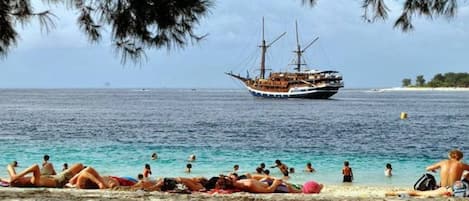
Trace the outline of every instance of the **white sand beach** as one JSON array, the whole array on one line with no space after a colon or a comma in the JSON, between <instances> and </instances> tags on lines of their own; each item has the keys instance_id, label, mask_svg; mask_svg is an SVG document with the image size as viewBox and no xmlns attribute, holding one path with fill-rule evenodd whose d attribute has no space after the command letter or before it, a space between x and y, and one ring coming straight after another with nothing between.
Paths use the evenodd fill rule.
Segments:
<instances>
[{"instance_id":1,"label":"white sand beach","mask_svg":"<svg viewBox=\"0 0 469 201\"><path fill-rule=\"evenodd\" d=\"M394 87L392 88L386 88L380 89L376 89L374 90L378 92L395 91L469 91L469 88L449 87L440 87L436 88L424 87Z\"/></svg>"},{"instance_id":2,"label":"white sand beach","mask_svg":"<svg viewBox=\"0 0 469 201\"><path fill-rule=\"evenodd\" d=\"M53 200L91 201L98 200L113 200L117 201L132 200L189 200L193 201L200 200L219 200L223 201L240 200L255 200L259 201L266 200L275 200L279 201L284 200L403 200L402 198L396 197L385 197L385 192L396 190L411 190L404 188L382 187L352 186L326 186L320 194L252 194L248 193L218 194L197 193L189 194L178 194L157 192L129 191L93 190L62 189L44 188L14 188L6 187L0 189L0 200ZM447 196L446 197L432 198L430 200L448 200ZM426 200L431 198L424 198Z\"/></svg>"}]
</instances>

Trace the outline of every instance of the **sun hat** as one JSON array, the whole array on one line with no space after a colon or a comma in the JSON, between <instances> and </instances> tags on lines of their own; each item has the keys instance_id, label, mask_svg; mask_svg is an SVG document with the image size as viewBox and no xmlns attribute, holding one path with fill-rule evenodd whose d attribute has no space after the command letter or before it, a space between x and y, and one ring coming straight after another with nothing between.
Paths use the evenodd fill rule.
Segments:
<instances>
[{"instance_id":1,"label":"sun hat","mask_svg":"<svg viewBox=\"0 0 469 201\"><path fill-rule=\"evenodd\" d=\"M313 181L309 181L305 183L304 184L302 190L303 193L320 193L321 190L323 186L322 184L318 184L317 182Z\"/></svg>"}]
</instances>

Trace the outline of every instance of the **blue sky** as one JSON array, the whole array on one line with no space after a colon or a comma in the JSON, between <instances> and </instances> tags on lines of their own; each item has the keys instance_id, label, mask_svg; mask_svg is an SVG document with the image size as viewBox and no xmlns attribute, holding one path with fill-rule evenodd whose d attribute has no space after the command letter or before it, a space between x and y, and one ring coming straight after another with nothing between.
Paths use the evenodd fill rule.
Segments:
<instances>
[{"instance_id":1,"label":"blue sky","mask_svg":"<svg viewBox=\"0 0 469 201\"><path fill-rule=\"evenodd\" d=\"M74 12L59 6L54 6L50 9L59 17L56 29L48 34L42 34L35 22L24 28L19 27L21 38L17 47L13 48L6 59L0 60L0 88L96 88L105 87L105 83L110 83L111 87L162 88L241 88L240 84L224 74L227 70L244 74L249 70L251 75L257 74L259 51L257 47L261 39L261 18L265 16L266 40L272 40L282 33L288 33L269 49L267 66L275 70L284 70L292 67L288 65L293 57L295 20L299 22L301 43L306 44L316 37L320 37L319 41L309 48L305 55L309 65L316 69L330 69L340 71L344 78L346 88L372 88L400 86L403 78L413 78L422 73L428 81L435 73L454 72L468 72L469 63L467 57L469 50L469 5L461 4L456 18L450 21L443 19L430 20L419 18L414 18L415 31L406 34L392 28L392 24L400 12L401 3L394 1L387 1L389 7L392 11L388 21L369 24L361 20L362 11L358 0L322 0L313 8L302 6L300 0L218 0L208 16L203 19L196 31L201 34L209 34L205 40L184 49L176 49L169 52L165 49L147 51L148 61L140 65L121 65L120 57L116 55L107 34L101 44L90 44L76 26Z\"/></svg>"}]
</instances>

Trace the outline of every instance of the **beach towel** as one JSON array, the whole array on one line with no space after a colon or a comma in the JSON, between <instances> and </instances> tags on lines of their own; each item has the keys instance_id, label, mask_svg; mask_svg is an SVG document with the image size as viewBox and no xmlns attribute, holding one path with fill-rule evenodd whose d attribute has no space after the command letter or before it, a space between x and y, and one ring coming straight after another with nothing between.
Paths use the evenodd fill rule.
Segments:
<instances>
[{"instance_id":1,"label":"beach towel","mask_svg":"<svg viewBox=\"0 0 469 201\"><path fill-rule=\"evenodd\" d=\"M136 184L136 182L135 182L123 177L109 176L112 178L118 181L120 186L132 186Z\"/></svg>"}]
</instances>

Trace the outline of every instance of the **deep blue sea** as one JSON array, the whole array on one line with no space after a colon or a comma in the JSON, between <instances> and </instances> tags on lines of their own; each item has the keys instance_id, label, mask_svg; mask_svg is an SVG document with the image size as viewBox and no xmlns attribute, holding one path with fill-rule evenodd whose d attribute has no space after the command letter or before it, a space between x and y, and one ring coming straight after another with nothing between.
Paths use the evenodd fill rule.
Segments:
<instances>
[{"instance_id":1,"label":"deep blue sea","mask_svg":"<svg viewBox=\"0 0 469 201\"><path fill-rule=\"evenodd\" d=\"M243 89L56 89L0 89L0 166L4 167L13 160L18 160L20 170L34 163L41 163L43 154L49 154L57 170L61 168L63 163L72 164L78 162L94 167L104 175L135 176L142 171L145 163L149 163L153 171L152 177L177 176L213 176L231 171L234 164L239 164L242 172L253 172L262 161L270 167L277 158L296 170L289 181L296 183L313 180L328 184L341 184L343 160L349 160L355 176L354 185L411 186L425 171L426 166L445 158L450 149L459 148L467 155L469 151L469 92L371 92L366 89L343 89L330 100L284 99L263 99L253 97ZM189 154L195 154L198 159L193 163L193 172L187 175L184 171ZM384 176L383 170L386 163L392 163L394 176L390 178ZM310 174L302 172L307 162L311 162L318 172ZM406 121L399 118L401 112L407 112L409 117ZM158 152L159 160L150 160L152 152ZM281 176L277 169L270 169L273 175ZM0 177L6 177L6 171L0 171Z\"/></svg>"}]
</instances>

